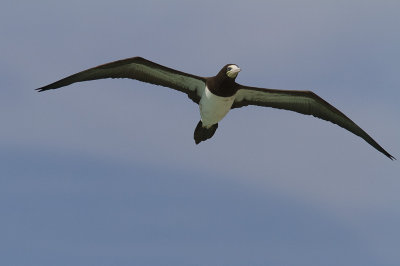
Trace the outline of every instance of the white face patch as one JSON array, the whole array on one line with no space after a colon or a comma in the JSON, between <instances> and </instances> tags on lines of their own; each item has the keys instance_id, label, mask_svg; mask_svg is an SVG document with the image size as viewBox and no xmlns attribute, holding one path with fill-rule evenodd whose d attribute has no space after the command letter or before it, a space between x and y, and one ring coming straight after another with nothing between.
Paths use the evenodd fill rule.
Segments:
<instances>
[{"instance_id":1,"label":"white face patch","mask_svg":"<svg viewBox=\"0 0 400 266\"><path fill-rule=\"evenodd\" d=\"M233 78L237 77L237 76L241 69L236 65L230 65L227 67L227 71L226 73L228 77Z\"/></svg>"}]
</instances>

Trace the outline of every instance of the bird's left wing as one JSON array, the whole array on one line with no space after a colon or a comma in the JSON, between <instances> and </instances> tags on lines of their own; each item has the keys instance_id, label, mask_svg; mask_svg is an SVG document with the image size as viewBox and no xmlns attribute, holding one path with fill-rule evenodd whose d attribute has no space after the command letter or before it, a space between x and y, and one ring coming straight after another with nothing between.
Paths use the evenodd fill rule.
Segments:
<instances>
[{"instance_id":1,"label":"bird's left wing","mask_svg":"<svg viewBox=\"0 0 400 266\"><path fill-rule=\"evenodd\" d=\"M79 72L48 85L37 89L39 91L43 91L60 88L77 82L93 80L109 78L129 78L153 84L167 87L186 93L190 99L199 104L200 99L205 87L206 78L193 75L160 65L140 57L134 57L105 64Z\"/></svg>"},{"instance_id":2,"label":"bird's left wing","mask_svg":"<svg viewBox=\"0 0 400 266\"><path fill-rule=\"evenodd\" d=\"M232 108L237 108L249 105L253 105L269 107L294 111L302 114L315 116L315 117L329 121L345 129L362 138L376 149L381 152L389 158L393 160L396 159L385 150L361 128L345 115L333 106L311 91L301 91L281 90L258 88L239 85L239 89L236 95Z\"/></svg>"}]
</instances>

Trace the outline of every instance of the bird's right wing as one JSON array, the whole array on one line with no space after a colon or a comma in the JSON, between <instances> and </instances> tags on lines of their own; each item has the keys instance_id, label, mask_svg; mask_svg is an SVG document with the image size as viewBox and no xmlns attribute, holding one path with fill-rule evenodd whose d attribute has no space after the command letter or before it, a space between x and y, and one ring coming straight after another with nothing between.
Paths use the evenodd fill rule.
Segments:
<instances>
[{"instance_id":1,"label":"bird's right wing","mask_svg":"<svg viewBox=\"0 0 400 266\"><path fill-rule=\"evenodd\" d=\"M206 78L193 75L169 68L150 61L140 57L134 57L105 64L82 71L45 86L37 89L39 91L44 91L52 89L56 89L65 86L78 82L109 78L129 78L153 84L167 87L186 93L190 99L191 99L198 104L205 88Z\"/></svg>"},{"instance_id":2,"label":"bird's right wing","mask_svg":"<svg viewBox=\"0 0 400 266\"><path fill-rule=\"evenodd\" d=\"M396 159L384 149L371 137L362 129L348 117L336 108L311 91L302 91L282 90L258 88L239 85L239 89L236 95L232 108L237 108L249 105L254 105L288 110L297 112L302 114L309 115L331 122L345 129L362 138L369 144L392 160Z\"/></svg>"}]
</instances>

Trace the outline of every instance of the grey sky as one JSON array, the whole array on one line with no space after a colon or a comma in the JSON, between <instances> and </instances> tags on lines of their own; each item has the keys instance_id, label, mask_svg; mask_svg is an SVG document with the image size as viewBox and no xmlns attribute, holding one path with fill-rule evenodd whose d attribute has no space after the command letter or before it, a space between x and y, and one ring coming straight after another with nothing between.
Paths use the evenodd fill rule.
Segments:
<instances>
[{"instance_id":1,"label":"grey sky","mask_svg":"<svg viewBox=\"0 0 400 266\"><path fill-rule=\"evenodd\" d=\"M186 96L169 89L129 80L105 80L78 84L55 91L38 94L34 89L81 70L107 62L133 56L141 56L164 65L202 76L213 76L225 63L236 63L242 70L237 79L238 83L271 88L312 90L345 113L365 130L396 158L400 159L399 88L400 36L398 32L400 3L395 1L238 1L71 1L58 3L53 1L5 1L0 11L0 73L0 149L0 210L2 214L0 248L5 254L0 257L1 265L225 265L400 265L399 161L392 162L361 139L330 123L290 112L252 107L233 110L221 123L214 137L201 145L195 146L192 135L199 118L198 108Z\"/></svg>"}]
</instances>

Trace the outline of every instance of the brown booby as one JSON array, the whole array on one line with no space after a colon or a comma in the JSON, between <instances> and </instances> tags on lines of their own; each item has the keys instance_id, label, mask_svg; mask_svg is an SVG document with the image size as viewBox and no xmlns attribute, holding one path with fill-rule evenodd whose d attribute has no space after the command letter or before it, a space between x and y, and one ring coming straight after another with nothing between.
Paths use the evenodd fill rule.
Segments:
<instances>
[{"instance_id":1,"label":"brown booby","mask_svg":"<svg viewBox=\"0 0 400 266\"><path fill-rule=\"evenodd\" d=\"M109 78L128 78L171 88L187 94L189 98L199 105L201 118L194 131L194 139L196 144L213 137L219 123L231 109L249 105L253 105L283 109L317 117L331 122L345 129L362 138L376 149L391 159L396 159L384 149L371 137L367 133L340 111L311 91L281 90L251 87L242 85L234 82L241 68L234 64L226 64L215 77L202 77L186 73L160 65L140 57L134 57L105 64L82 71L45 86L36 90L41 91L56 89L77 82Z\"/></svg>"}]
</instances>

